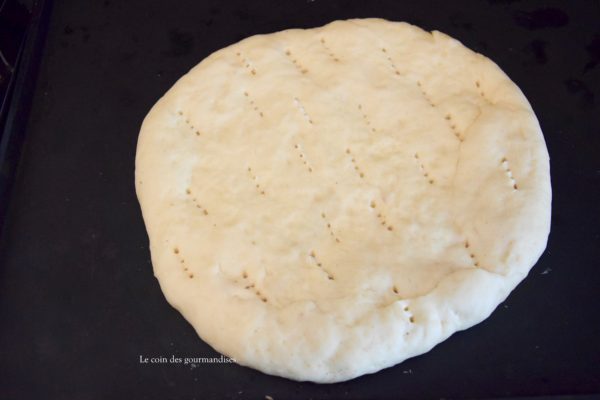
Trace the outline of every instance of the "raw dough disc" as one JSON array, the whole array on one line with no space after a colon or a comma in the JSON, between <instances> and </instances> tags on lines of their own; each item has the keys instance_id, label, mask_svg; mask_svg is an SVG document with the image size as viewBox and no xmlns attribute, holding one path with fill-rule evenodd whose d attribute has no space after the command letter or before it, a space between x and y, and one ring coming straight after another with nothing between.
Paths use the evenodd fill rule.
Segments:
<instances>
[{"instance_id":1,"label":"raw dough disc","mask_svg":"<svg viewBox=\"0 0 600 400\"><path fill-rule=\"evenodd\" d=\"M204 341L239 363L272 374L299 380L335 382L380 370L427 351L453 333L483 321L526 275L545 249L550 223L551 192L548 155L538 121L522 92L493 62L440 32L429 33L408 24L375 19L336 21L320 28L254 36L212 54L179 80L151 110L141 128L136 159L136 186L150 240L154 272L168 301L190 322Z\"/></svg>"}]
</instances>

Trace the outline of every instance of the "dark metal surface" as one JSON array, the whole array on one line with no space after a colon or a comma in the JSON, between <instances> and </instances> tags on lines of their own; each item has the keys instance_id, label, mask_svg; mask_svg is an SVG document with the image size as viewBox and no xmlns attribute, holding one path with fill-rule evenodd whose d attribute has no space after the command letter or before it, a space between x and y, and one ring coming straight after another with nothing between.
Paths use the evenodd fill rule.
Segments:
<instances>
[{"instance_id":1,"label":"dark metal surface","mask_svg":"<svg viewBox=\"0 0 600 400\"><path fill-rule=\"evenodd\" d=\"M20 155L31 105L47 27L51 0L28 1L6 0L0 0L0 237L3 230L8 201Z\"/></svg>"},{"instance_id":2,"label":"dark metal surface","mask_svg":"<svg viewBox=\"0 0 600 400\"><path fill-rule=\"evenodd\" d=\"M370 398L467 398L600 393L600 189L600 98L600 6L598 1L561 2L500 0L487 2L458 1L228 1L65 1L55 4L20 166L9 209L9 218L0 250L0 399L204 398ZM483 324L456 334L427 354L381 372L336 385L297 383L231 364L139 364L139 356L211 357L217 355L166 302L151 271L147 239L134 190L134 156L139 125L150 107L181 75L213 51L251 35L295 27L314 27L336 19L375 16L403 20L447 33L496 61L522 89L539 117L551 157L553 189L553 224L548 249L527 278Z\"/></svg>"}]
</instances>

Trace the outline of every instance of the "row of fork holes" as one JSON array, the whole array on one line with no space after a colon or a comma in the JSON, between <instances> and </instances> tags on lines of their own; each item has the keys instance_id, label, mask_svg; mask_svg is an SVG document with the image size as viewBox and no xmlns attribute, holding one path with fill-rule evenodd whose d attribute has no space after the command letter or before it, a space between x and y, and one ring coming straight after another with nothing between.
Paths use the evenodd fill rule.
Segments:
<instances>
[{"instance_id":1,"label":"row of fork holes","mask_svg":"<svg viewBox=\"0 0 600 400\"><path fill-rule=\"evenodd\" d=\"M382 212L377 212L376 216L380 222L381 225L389 231L393 231L393 226L388 224L385 217ZM372 200L369 205L374 211L377 207L377 203L373 200Z\"/></svg>"},{"instance_id":2,"label":"row of fork holes","mask_svg":"<svg viewBox=\"0 0 600 400\"><path fill-rule=\"evenodd\" d=\"M268 300L266 296L259 291L261 290L256 289L255 284L250 281L249 280L249 276L247 272L243 270L242 275L243 280L247 282L244 287L244 289L248 290L252 290L255 294L261 301L265 303L269 301Z\"/></svg>"},{"instance_id":3,"label":"row of fork holes","mask_svg":"<svg viewBox=\"0 0 600 400\"><path fill-rule=\"evenodd\" d=\"M395 285L393 287L392 285L392 290L395 295L397 295L400 293ZM405 313L406 312L410 312L409 306L405 305L403 309ZM415 321L414 317L412 314L409 318L410 323L414 323Z\"/></svg>"},{"instance_id":4,"label":"row of fork holes","mask_svg":"<svg viewBox=\"0 0 600 400\"><path fill-rule=\"evenodd\" d=\"M180 251L178 247L174 247L173 250L173 252L182 265L183 269L188 275L188 276L190 279L194 278L194 274L191 272L189 272L189 270L185 263L185 261L181 255L180 256Z\"/></svg>"},{"instance_id":5,"label":"row of fork holes","mask_svg":"<svg viewBox=\"0 0 600 400\"><path fill-rule=\"evenodd\" d=\"M201 134L199 130L194 127L189 118L186 118L184 121L189 128L197 135L195 136L200 136ZM180 117L183 117L183 112L181 111L179 111L177 112Z\"/></svg>"}]
</instances>

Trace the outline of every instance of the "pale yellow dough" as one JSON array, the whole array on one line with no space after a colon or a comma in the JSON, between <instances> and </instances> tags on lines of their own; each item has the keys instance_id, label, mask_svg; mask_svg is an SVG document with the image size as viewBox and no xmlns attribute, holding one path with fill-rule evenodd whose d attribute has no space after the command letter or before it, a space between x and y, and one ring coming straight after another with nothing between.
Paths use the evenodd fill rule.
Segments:
<instances>
[{"instance_id":1,"label":"pale yellow dough","mask_svg":"<svg viewBox=\"0 0 600 400\"><path fill-rule=\"evenodd\" d=\"M155 274L168 301L191 323L204 341L241 364L272 374L299 380L334 383L377 371L426 352L453 333L483 321L527 274L545 248L550 226L551 194L548 153L537 119L522 92L493 62L440 32L426 32L412 25L376 19L337 21L320 28L254 36L212 54L178 81L147 115L140 132L136 162L136 188L149 236Z\"/></svg>"}]
</instances>

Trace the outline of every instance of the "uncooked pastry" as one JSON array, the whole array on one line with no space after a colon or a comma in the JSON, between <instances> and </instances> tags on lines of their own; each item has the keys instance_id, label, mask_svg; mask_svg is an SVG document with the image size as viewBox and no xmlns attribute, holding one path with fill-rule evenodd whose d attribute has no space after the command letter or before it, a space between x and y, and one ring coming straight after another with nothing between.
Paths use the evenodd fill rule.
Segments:
<instances>
[{"instance_id":1,"label":"uncooked pastry","mask_svg":"<svg viewBox=\"0 0 600 400\"><path fill-rule=\"evenodd\" d=\"M493 62L442 33L378 19L338 21L316 29L286 31L251 37L214 53L180 79L152 109L142 125L136 160L136 188L149 236L155 274L168 301L192 324L202 339L237 362L274 375L318 382L337 382L377 371L427 351L453 333L483 321L527 274L545 248L550 224L551 193L548 155L538 121L522 92Z\"/></svg>"}]
</instances>

